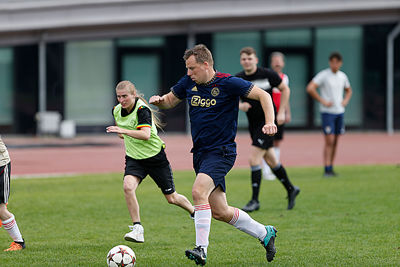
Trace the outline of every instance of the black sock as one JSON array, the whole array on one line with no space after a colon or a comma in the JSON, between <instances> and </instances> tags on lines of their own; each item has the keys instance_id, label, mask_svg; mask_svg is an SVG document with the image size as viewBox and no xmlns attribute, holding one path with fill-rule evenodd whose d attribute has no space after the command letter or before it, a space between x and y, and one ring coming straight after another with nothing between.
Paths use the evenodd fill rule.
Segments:
<instances>
[{"instance_id":1,"label":"black sock","mask_svg":"<svg viewBox=\"0 0 400 267\"><path fill-rule=\"evenodd\" d=\"M251 174L252 190L252 200L256 200L258 203L259 190L260 192L261 176L262 178L261 173L262 173L261 168L257 170L252 170Z\"/></svg>"},{"instance_id":2,"label":"black sock","mask_svg":"<svg viewBox=\"0 0 400 267\"><path fill-rule=\"evenodd\" d=\"M285 168L281 165L279 163L279 165L272 169L272 171L279 180L281 182L288 192L292 191L293 190L293 186L290 181L287 175Z\"/></svg>"},{"instance_id":3,"label":"black sock","mask_svg":"<svg viewBox=\"0 0 400 267\"><path fill-rule=\"evenodd\" d=\"M133 226L134 225L138 224L141 225L141 222L133 222Z\"/></svg>"}]
</instances>

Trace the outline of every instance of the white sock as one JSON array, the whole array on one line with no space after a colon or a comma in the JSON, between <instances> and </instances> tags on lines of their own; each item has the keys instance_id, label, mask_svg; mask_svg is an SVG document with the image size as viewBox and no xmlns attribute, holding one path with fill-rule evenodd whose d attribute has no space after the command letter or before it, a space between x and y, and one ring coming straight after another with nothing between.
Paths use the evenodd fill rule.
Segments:
<instances>
[{"instance_id":1,"label":"white sock","mask_svg":"<svg viewBox=\"0 0 400 267\"><path fill-rule=\"evenodd\" d=\"M234 215L229 224L233 225L236 228L252 236L257 238L261 241L264 239L267 233L265 226L259 223L250 217L247 213L242 210L235 208L234 209Z\"/></svg>"},{"instance_id":2,"label":"white sock","mask_svg":"<svg viewBox=\"0 0 400 267\"><path fill-rule=\"evenodd\" d=\"M274 147L276 158L279 163L280 161L280 148L278 147Z\"/></svg>"},{"instance_id":3,"label":"white sock","mask_svg":"<svg viewBox=\"0 0 400 267\"><path fill-rule=\"evenodd\" d=\"M15 219L14 215L12 215L12 217L2 222L4 228L9 234L13 240L19 242L23 242L23 239Z\"/></svg>"},{"instance_id":4,"label":"white sock","mask_svg":"<svg viewBox=\"0 0 400 267\"><path fill-rule=\"evenodd\" d=\"M204 251L207 255L207 249L209 242L209 237L211 221L211 217L212 217L210 205L209 203L205 204L197 205L194 206L195 210L195 215L194 222L195 220L196 240L196 246L201 246L204 250Z\"/></svg>"}]
</instances>

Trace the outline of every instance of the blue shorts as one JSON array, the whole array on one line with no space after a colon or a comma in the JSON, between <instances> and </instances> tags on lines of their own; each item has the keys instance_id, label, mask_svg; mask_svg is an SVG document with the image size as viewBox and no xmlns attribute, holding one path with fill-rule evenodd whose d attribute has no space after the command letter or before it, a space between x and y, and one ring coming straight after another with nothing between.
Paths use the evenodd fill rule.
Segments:
<instances>
[{"instance_id":1,"label":"blue shorts","mask_svg":"<svg viewBox=\"0 0 400 267\"><path fill-rule=\"evenodd\" d=\"M209 151L195 152L193 154L193 167L197 176L198 173L202 173L206 174L212 178L216 187L221 186L221 188L225 193L226 189L225 182L225 178L226 174L230 171L234 164L236 159L236 144L230 144L213 149Z\"/></svg>"},{"instance_id":2,"label":"blue shorts","mask_svg":"<svg viewBox=\"0 0 400 267\"><path fill-rule=\"evenodd\" d=\"M343 113L339 114L321 113L322 121L322 128L325 135L333 134L337 135L344 134L345 129L344 128L344 115Z\"/></svg>"}]
</instances>

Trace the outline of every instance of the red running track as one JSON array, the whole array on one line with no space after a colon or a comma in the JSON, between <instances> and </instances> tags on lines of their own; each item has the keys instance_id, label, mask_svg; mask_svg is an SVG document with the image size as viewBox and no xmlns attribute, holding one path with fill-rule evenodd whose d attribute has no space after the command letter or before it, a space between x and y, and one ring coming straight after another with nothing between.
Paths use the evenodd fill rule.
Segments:
<instances>
[{"instance_id":1,"label":"red running track","mask_svg":"<svg viewBox=\"0 0 400 267\"><path fill-rule=\"evenodd\" d=\"M2 138L8 147L12 161L12 177L31 176L43 176L96 173L122 172L124 167L124 147L121 139L113 135L91 136L80 136L75 139L10 137L2 135ZM385 133L378 132L364 133L350 133L340 136L335 165L374 164L400 164L400 133L389 136ZM288 132L281 146L281 161L286 166L322 166L323 135L318 132L310 132L304 133ZM174 170L192 170L192 157L190 150L192 144L190 136L179 134L167 134L161 136L167 145L166 152ZM234 168L241 168L248 167L248 157L250 149L250 136L246 133L239 133L236 140L238 145L238 156Z\"/></svg>"}]
</instances>

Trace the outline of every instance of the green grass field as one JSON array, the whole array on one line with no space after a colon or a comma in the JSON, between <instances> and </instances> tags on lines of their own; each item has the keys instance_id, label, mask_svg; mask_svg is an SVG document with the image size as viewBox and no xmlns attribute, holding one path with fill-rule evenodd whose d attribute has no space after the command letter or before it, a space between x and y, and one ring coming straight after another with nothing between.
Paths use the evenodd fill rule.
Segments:
<instances>
[{"instance_id":1,"label":"green grass field","mask_svg":"<svg viewBox=\"0 0 400 267\"><path fill-rule=\"evenodd\" d=\"M322 178L321 168L287 168L292 181L301 188L296 207L291 211L286 210L287 201L284 189L278 181L263 181L261 192L261 210L250 214L254 219L265 224L272 224L279 230L276 241L277 253L273 263L267 263L264 250L257 240L224 223L212 220L207 266L400 266L400 166L386 166L356 166L336 167L341 176L334 178ZM7 248L11 240L4 229L0 229L0 266L106 266L106 254L114 245L123 244L130 246L137 254L137 266L195 266L184 255L184 250L193 247L195 242L194 225L188 214L176 207L168 204L152 180L147 177L138 190L142 221L145 231L145 244L137 244L124 241L122 236L128 231L129 217L122 192L122 174L102 174L60 178L26 179L12 180L9 209L15 216L26 241L27 250L5 253L3 249ZM241 207L248 202L250 195L250 182L248 169L235 169L227 176L227 193L229 205ZM194 176L192 171L174 172L177 191L191 198L190 194Z\"/></svg>"}]
</instances>

